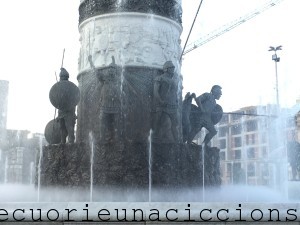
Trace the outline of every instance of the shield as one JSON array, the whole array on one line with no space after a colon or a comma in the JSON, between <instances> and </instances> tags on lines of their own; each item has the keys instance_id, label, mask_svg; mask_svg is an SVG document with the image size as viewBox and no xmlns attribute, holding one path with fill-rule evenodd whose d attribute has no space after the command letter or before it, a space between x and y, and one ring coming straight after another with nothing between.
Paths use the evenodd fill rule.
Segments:
<instances>
[{"instance_id":1,"label":"shield","mask_svg":"<svg viewBox=\"0 0 300 225\"><path fill-rule=\"evenodd\" d=\"M70 110L75 107L78 103L80 99L80 92L78 87L73 83L69 81L65 80L61 81L60 81L53 85L51 89L50 90L49 95L50 101L54 107L60 110Z\"/></svg>"},{"instance_id":2,"label":"shield","mask_svg":"<svg viewBox=\"0 0 300 225\"><path fill-rule=\"evenodd\" d=\"M214 109L211 116L211 119L214 125L216 125L222 118L223 114L223 110L221 106L217 104Z\"/></svg>"},{"instance_id":3,"label":"shield","mask_svg":"<svg viewBox=\"0 0 300 225\"><path fill-rule=\"evenodd\" d=\"M57 144L61 142L60 129L60 123L54 120L54 119L50 121L49 121L45 128L44 132L45 138L49 144Z\"/></svg>"}]
</instances>

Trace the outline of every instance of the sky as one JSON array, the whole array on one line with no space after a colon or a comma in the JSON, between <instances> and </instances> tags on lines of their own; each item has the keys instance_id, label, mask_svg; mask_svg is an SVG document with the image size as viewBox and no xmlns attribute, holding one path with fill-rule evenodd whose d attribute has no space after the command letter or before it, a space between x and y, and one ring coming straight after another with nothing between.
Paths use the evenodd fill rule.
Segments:
<instances>
[{"instance_id":1,"label":"sky","mask_svg":"<svg viewBox=\"0 0 300 225\"><path fill-rule=\"evenodd\" d=\"M281 106L286 107L292 106L300 95L300 69L298 60L300 35L298 31L300 0L284 0L283 1L244 23L185 55L183 59L181 72L183 76L183 95L187 92L193 92L199 95L205 92L209 92L212 85L218 84L223 87L223 95L218 102L226 113L246 106L276 103L275 63L271 60L273 52L268 52L269 46L275 46L282 45L282 51L276 52L281 59L278 64L279 98ZM16 0L14 1L1 1L0 6L0 17L2 32L0 36L0 51L1 67L0 80L6 80L10 82L9 90L7 128L29 130L33 132L43 132L46 125L54 116L55 111L49 100L49 90L56 81L55 72L58 76L62 61L63 48L65 52L63 66L70 72L70 81L78 84L76 79L79 51L78 13L79 1L71 0L53 0L49 1L33 0ZM192 43L201 37L249 13L265 4L270 0L204 0L200 10L188 43ZM182 46L185 42L200 0L183 0L183 32L181 38Z\"/></svg>"}]
</instances>

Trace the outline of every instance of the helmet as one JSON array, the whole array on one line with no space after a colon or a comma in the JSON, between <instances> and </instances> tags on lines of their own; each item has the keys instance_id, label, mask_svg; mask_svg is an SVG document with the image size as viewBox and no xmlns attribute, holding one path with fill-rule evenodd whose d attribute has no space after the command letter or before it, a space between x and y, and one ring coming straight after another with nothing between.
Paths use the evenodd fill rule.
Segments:
<instances>
[{"instance_id":1,"label":"helmet","mask_svg":"<svg viewBox=\"0 0 300 225\"><path fill-rule=\"evenodd\" d=\"M69 76L69 74L65 68L61 68L60 70L61 70L59 75L61 80L68 80Z\"/></svg>"},{"instance_id":2,"label":"helmet","mask_svg":"<svg viewBox=\"0 0 300 225\"><path fill-rule=\"evenodd\" d=\"M173 63L171 62L173 61L166 61L163 66L163 70L165 70L169 68L174 68L175 67Z\"/></svg>"}]
</instances>

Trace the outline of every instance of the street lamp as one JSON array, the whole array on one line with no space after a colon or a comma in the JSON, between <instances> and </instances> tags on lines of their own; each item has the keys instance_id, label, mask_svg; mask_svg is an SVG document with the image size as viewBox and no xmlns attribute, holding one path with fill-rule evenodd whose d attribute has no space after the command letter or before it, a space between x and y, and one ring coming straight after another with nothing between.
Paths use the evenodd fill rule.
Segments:
<instances>
[{"instance_id":1,"label":"street lamp","mask_svg":"<svg viewBox=\"0 0 300 225\"><path fill-rule=\"evenodd\" d=\"M274 51L274 54L272 56L272 61L273 59L275 63L275 67L276 83L276 93L277 107L279 107L279 97L278 82L277 66L277 62L280 62L280 57L278 57L276 53L278 50L282 50L282 46L281 45L276 47L270 46L270 47L268 51Z\"/></svg>"}]
</instances>

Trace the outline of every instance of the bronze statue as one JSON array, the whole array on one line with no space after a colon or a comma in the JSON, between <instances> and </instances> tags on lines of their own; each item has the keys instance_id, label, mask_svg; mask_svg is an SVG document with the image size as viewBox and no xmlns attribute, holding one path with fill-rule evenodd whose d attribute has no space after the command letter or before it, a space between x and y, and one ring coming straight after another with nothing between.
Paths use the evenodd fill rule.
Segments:
<instances>
[{"instance_id":1,"label":"bronze statue","mask_svg":"<svg viewBox=\"0 0 300 225\"><path fill-rule=\"evenodd\" d=\"M114 57L112 57L112 62L107 68L101 69L97 71L92 61L92 56L89 56L88 59L92 68L96 74L100 83L100 98L99 105L100 113L99 111L100 139L102 141L109 141L118 140L120 129L119 122L120 118L121 104L121 81L119 69L115 62Z\"/></svg>"},{"instance_id":2,"label":"bronze statue","mask_svg":"<svg viewBox=\"0 0 300 225\"><path fill-rule=\"evenodd\" d=\"M222 107L216 103L216 100L219 100L222 94L221 86L215 84L211 89L211 93L204 93L197 97L196 98L194 92L191 96L188 92L183 103L183 120L186 119L183 122L183 136L184 142L191 143L195 136L200 132L203 127L207 129L208 132L205 137L203 142L206 146L210 141L217 133L217 132L214 126L216 124L221 120L223 112ZM193 98L198 106L191 104ZM186 109L189 105L189 103L191 107L190 109Z\"/></svg>"},{"instance_id":3,"label":"bronze statue","mask_svg":"<svg viewBox=\"0 0 300 225\"><path fill-rule=\"evenodd\" d=\"M170 61L168 61L164 64L163 69L164 73L154 79L154 110L155 114L154 117L153 132L154 138L166 141L174 142L178 141L178 95L178 82L177 77L174 72L175 68L174 64Z\"/></svg>"},{"instance_id":4,"label":"bronze statue","mask_svg":"<svg viewBox=\"0 0 300 225\"><path fill-rule=\"evenodd\" d=\"M65 109L58 109L58 117L55 119L60 123L61 143L66 143L66 139L68 136L68 142L70 143L74 143L75 139L74 130L76 119L75 109L76 105ZM61 68L60 75L59 73L60 78L60 82L63 81L68 81L69 77L69 74L65 68Z\"/></svg>"},{"instance_id":5,"label":"bronze statue","mask_svg":"<svg viewBox=\"0 0 300 225\"><path fill-rule=\"evenodd\" d=\"M190 116L190 115L192 104L193 99L197 97L196 96L195 93L190 94L190 92L188 92L185 96L185 97L182 104L182 129L183 129L182 133L183 137L183 141L186 142L188 136L190 131L191 131Z\"/></svg>"}]
</instances>

